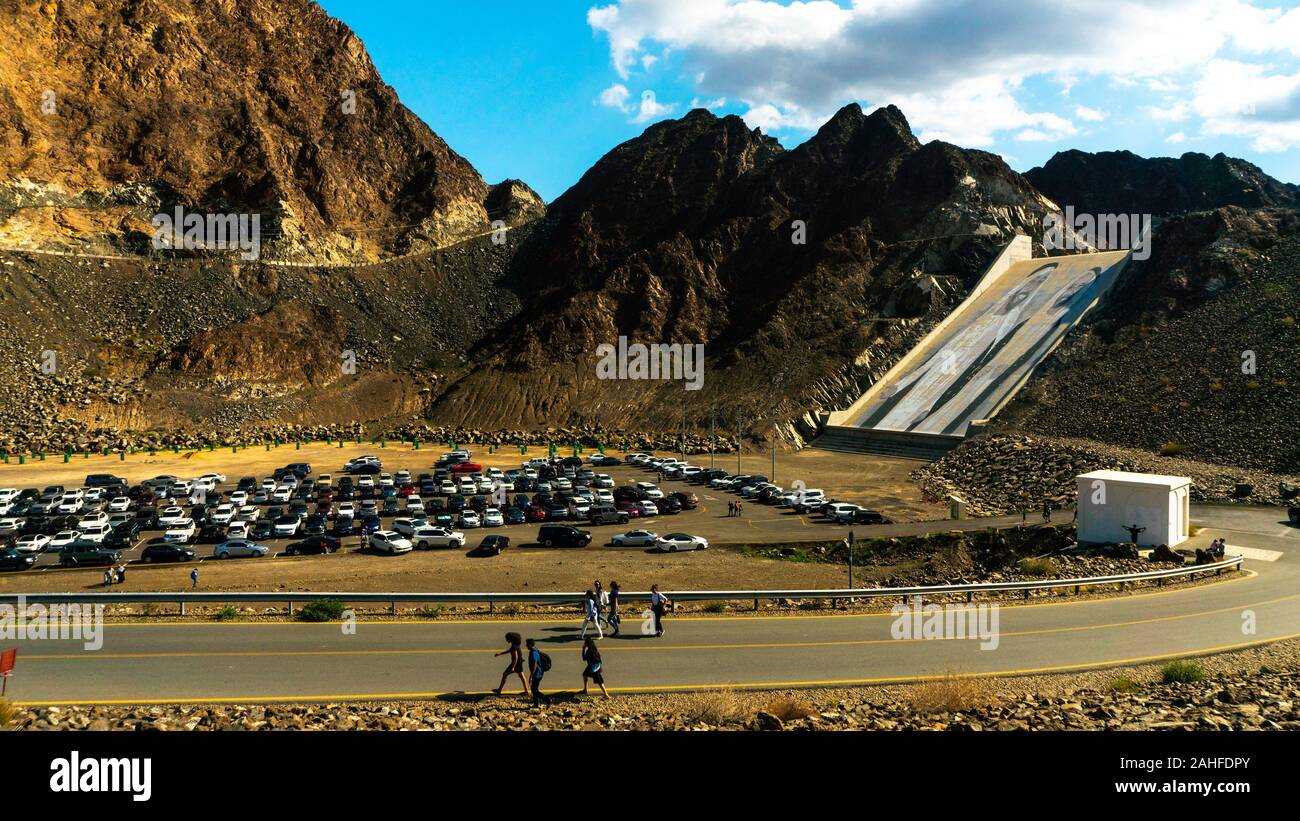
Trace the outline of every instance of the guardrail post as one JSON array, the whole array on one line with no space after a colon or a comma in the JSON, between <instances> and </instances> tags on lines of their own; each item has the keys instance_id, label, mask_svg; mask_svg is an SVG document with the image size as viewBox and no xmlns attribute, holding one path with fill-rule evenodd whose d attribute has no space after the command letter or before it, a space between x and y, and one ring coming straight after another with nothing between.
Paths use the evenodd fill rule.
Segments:
<instances>
[{"instance_id":1,"label":"guardrail post","mask_svg":"<svg viewBox=\"0 0 1300 821\"><path fill-rule=\"evenodd\" d=\"M753 608L756 613L759 609L759 599L755 596L754 602L754 606Z\"/></svg>"},{"instance_id":2,"label":"guardrail post","mask_svg":"<svg viewBox=\"0 0 1300 821\"><path fill-rule=\"evenodd\" d=\"M288 603L288 615L292 618L294 611L293 606L294 604L291 599Z\"/></svg>"},{"instance_id":3,"label":"guardrail post","mask_svg":"<svg viewBox=\"0 0 1300 821\"><path fill-rule=\"evenodd\" d=\"M392 616L397 616L397 604L396 600L391 602L390 612Z\"/></svg>"},{"instance_id":4,"label":"guardrail post","mask_svg":"<svg viewBox=\"0 0 1300 821\"><path fill-rule=\"evenodd\" d=\"M180 616L184 616L186 612L184 599L179 601L180 611Z\"/></svg>"},{"instance_id":5,"label":"guardrail post","mask_svg":"<svg viewBox=\"0 0 1300 821\"><path fill-rule=\"evenodd\" d=\"M494 601L490 599L489 600L489 613L494 613Z\"/></svg>"},{"instance_id":6,"label":"guardrail post","mask_svg":"<svg viewBox=\"0 0 1300 821\"><path fill-rule=\"evenodd\" d=\"M1157 579L1157 586L1159 587L1163 587L1164 579L1163 577Z\"/></svg>"},{"instance_id":7,"label":"guardrail post","mask_svg":"<svg viewBox=\"0 0 1300 821\"><path fill-rule=\"evenodd\" d=\"M1029 588L1024 589L1024 600L1028 600L1030 596L1030 592L1031 592Z\"/></svg>"},{"instance_id":8,"label":"guardrail post","mask_svg":"<svg viewBox=\"0 0 1300 821\"><path fill-rule=\"evenodd\" d=\"M966 596L966 602L970 604L973 600L974 591L967 591Z\"/></svg>"},{"instance_id":9,"label":"guardrail post","mask_svg":"<svg viewBox=\"0 0 1300 821\"><path fill-rule=\"evenodd\" d=\"M1081 591L1081 587L1080 585L1076 585L1074 589L1075 595L1079 595Z\"/></svg>"}]
</instances>

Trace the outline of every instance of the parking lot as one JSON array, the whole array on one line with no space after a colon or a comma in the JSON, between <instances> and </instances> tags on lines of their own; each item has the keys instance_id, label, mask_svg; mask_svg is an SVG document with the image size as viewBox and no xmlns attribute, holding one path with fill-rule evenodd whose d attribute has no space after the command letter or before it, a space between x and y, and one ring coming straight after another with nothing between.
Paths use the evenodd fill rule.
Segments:
<instances>
[{"instance_id":1,"label":"parking lot","mask_svg":"<svg viewBox=\"0 0 1300 821\"><path fill-rule=\"evenodd\" d=\"M151 459L117 460L95 457L53 463L4 466L0 487L47 487L46 482L78 487L90 472L113 473L134 485L162 474L188 478L220 470L227 480L216 486L214 495L226 500L243 476L259 481L289 462L311 462L313 478L329 472L336 488L344 462L366 452L383 458L383 473L408 470L417 486L420 474L432 474L434 461L447 450L433 447L317 446L248 449L237 453L198 452L158 455ZM789 509L747 500L741 517L728 517L727 502L739 499L736 495L697 484L674 480L658 482L655 471L625 464L591 469L609 476L616 488L640 482L657 484L663 493L694 492L699 506L673 514L633 518L626 524L591 524L580 521L563 522L592 533L591 545L581 549L583 553L642 555L658 552L645 546L610 547L612 537L632 530L648 530L661 535L680 531L707 540L710 545L839 538L851 528L833 524L814 513L798 514ZM529 522L463 530L465 543L456 551L430 550L444 557L453 552L469 557L485 535L508 536L511 552L574 553L570 550L538 546L539 522ZM332 561L362 553L361 536L343 536L338 554L287 558L287 549L301 537L261 538L255 540L270 549L265 558L233 558L221 564L236 566L285 561L295 563ZM61 568L57 553L39 553L35 567L26 574L4 574L9 577L34 573L74 574L66 583L78 587L93 586L102 576L102 567ZM473 459L484 468L515 469L538 454L520 454L517 448L502 448L493 453L474 448ZM142 546L163 534L162 527L142 530L121 556L135 570L149 567L140 563ZM189 544L199 565L215 562L216 543ZM380 514L378 526L387 529L404 514ZM401 562L423 551L381 558ZM743 462L754 467L767 462L748 456ZM279 504L259 503L262 515ZM689 460L707 467L708 455Z\"/></svg>"}]
</instances>

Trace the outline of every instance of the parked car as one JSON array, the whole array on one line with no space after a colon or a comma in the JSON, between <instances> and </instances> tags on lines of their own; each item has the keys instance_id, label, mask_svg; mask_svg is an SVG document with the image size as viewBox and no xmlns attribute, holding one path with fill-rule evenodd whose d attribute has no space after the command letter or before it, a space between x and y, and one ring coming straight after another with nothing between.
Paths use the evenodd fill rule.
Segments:
<instances>
[{"instance_id":1,"label":"parked car","mask_svg":"<svg viewBox=\"0 0 1300 821\"><path fill-rule=\"evenodd\" d=\"M193 549L161 539L153 539L144 546L141 555L141 561L145 563L163 563L191 561L196 557Z\"/></svg>"},{"instance_id":2,"label":"parked car","mask_svg":"<svg viewBox=\"0 0 1300 821\"><path fill-rule=\"evenodd\" d=\"M66 546L60 550L59 555L60 564L65 567L84 566L104 566L118 564L121 560L122 555L121 551L109 549L102 546L83 542L77 542Z\"/></svg>"},{"instance_id":3,"label":"parked car","mask_svg":"<svg viewBox=\"0 0 1300 821\"><path fill-rule=\"evenodd\" d=\"M268 546L244 539L232 539L216 545L213 555L218 558L225 559L239 557L253 557L260 558L269 555L270 550Z\"/></svg>"},{"instance_id":4,"label":"parked car","mask_svg":"<svg viewBox=\"0 0 1300 821\"><path fill-rule=\"evenodd\" d=\"M326 554L338 551L342 546L341 540L334 536L322 535L313 535L301 541L289 545L285 552L289 555L303 555Z\"/></svg>"},{"instance_id":5,"label":"parked car","mask_svg":"<svg viewBox=\"0 0 1300 821\"><path fill-rule=\"evenodd\" d=\"M484 537L478 546L474 549L474 554L493 556L498 555L509 547L510 541L508 536L492 534Z\"/></svg>"},{"instance_id":6,"label":"parked car","mask_svg":"<svg viewBox=\"0 0 1300 821\"><path fill-rule=\"evenodd\" d=\"M378 530L369 535L369 547L379 552L383 552L394 555L411 551L413 547L412 542L393 531Z\"/></svg>"},{"instance_id":7,"label":"parked car","mask_svg":"<svg viewBox=\"0 0 1300 821\"><path fill-rule=\"evenodd\" d=\"M37 558L36 554L26 553L13 548L0 548L0 570L7 571L17 571L26 570L35 565Z\"/></svg>"},{"instance_id":8,"label":"parked car","mask_svg":"<svg viewBox=\"0 0 1300 821\"><path fill-rule=\"evenodd\" d=\"M465 536L463 532L425 524L423 524L414 528L409 537L412 544L419 549L444 548L459 549L465 544Z\"/></svg>"},{"instance_id":9,"label":"parked car","mask_svg":"<svg viewBox=\"0 0 1300 821\"><path fill-rule=\"evenodd\" d=\"M659 538L657 545L660 549L670 552L704 549L708 549L708 542L705 538L683 533L670 533Z\"/></svg>"},{"instance_id":10,"label":"parked car","mask_svg":"<svg viewBox=\"0 0 1300 821\"><path fill-rule=\"evenodd\" d=\"M588 512L587 517L591 524L595 525L602 524L627 524L630 517L626 512L620 511L611 505L598 505L590 508Z\"/></svg>"},{"instance_id":11,"label":"parked car","mask_svg":"<svg viewBox=\"0 0 1300 821\"><path fill-rule=\"evenodd\" d=\"M657 534L653 532L645 530L634 530L624 533L615 535L611 539L611 545L616 547L633 546L640 546L649 547L656 546L659 538Z\"/></svg>"},{"instance_id":12,"label":"parked car","mask_svg":"<svg viewBox=\"0 0 1300 821\"><path fill-rule=\"evenodd\" d=\"M551 524L541 526L536 541L546 547L584 547L590 544L592 536L591 531L583 531L569 525Z\"/></svg>"}]
</instances>

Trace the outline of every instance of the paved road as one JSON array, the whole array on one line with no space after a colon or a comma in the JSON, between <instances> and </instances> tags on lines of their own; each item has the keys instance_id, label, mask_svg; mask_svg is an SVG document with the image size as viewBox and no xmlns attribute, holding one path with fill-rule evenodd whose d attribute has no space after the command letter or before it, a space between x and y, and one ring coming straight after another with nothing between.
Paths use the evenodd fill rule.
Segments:
<instances>
[{"instance_id":1,"label":"paved road","mask_svg":"<svg viewBox=\"0 0 1300 821\"><path fill-rule=\"evenodd\" d=\"M662 639L642 635L633 613L625 621L625 634L602 641L608 683L616 690L686 689L720 685L787 686L885 682L953 672L1011 674L1116 665L1214 651L1300 635L1300 530L1286 526L1277 510L1198 508L1193 518L1250 555L1247 575L1218 584L1101 600L1003 606L998 611L999 640L996 649L982 649L976 640L896 640L891 635L891 615L811 615L672 618ZM10 695L22 702L123 702L427 697L454 692L480 692L496 685L503 662L491 656L511 628L538 639L556 663L546 682L557 690L581 686L577 619L553 622L493 620L432 623L359 623L351 636L340 625L291 623L108 625L101 650L89 652L73 641L23 641ZM1254 633L1242 628L1253 620Z\"/></svg>"}]
</instances>

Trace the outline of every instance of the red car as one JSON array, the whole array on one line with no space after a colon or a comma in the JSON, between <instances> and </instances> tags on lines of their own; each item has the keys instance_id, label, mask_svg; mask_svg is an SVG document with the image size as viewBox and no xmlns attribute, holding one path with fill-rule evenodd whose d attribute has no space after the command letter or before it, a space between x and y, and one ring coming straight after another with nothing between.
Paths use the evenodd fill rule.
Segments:
<instances>
[{"instance_id":1,"label":"red car","mask_svg":"<svg viewBox=\"0 0 1300 821\"><path fill-rule=\"evenodd\" d=\"M620 511L627 514L631 518L640 518L642 514L641 509L637 503L631 502L625 502L617 506Z\"/></svg>"},{"instance_id":2,"label":"red car","mask_svg":"<svg viewBox=\"0 0 1300 821\"><path fill-rule=\"evenodd\" d=\"M400 486L397 490L397 496L404 498L409 497L415 493L415 489L414 485L410 483L407 483Z\"/></svg>"},{"instance_id":3,"label":"red car","mask_svg":"<svg viewBox=\"0 0 1300 821\"><path fill-rule=\"evenodd\" d=\"M532 523L543 522L548 519L546 508L536 505L530 505L525 511L525 517L527 522Z\"/></svg>"},{"instance_id":4,"label":"red car","mask_svg":"<svg viewBox=\"0 0 1300 821\"><path fill-rule=\"evenodd\" d=\"M468 473L480 472L484 469L479 464L466 462L451 466L449 471L452 475L456 475Z\"/></svg>"},{"instance_id":5,"label":"red car","mask_svg":"<svg viewBox=\"0 0 1300 821\"><path fill-rule=\"evenodd\" d=\"M681 504L683 509L694 509L698 507L699 501L698 497L693 492L687 491L680 491L672 494L672 497L677 499Z\"/></svg>"}]
</instances>

